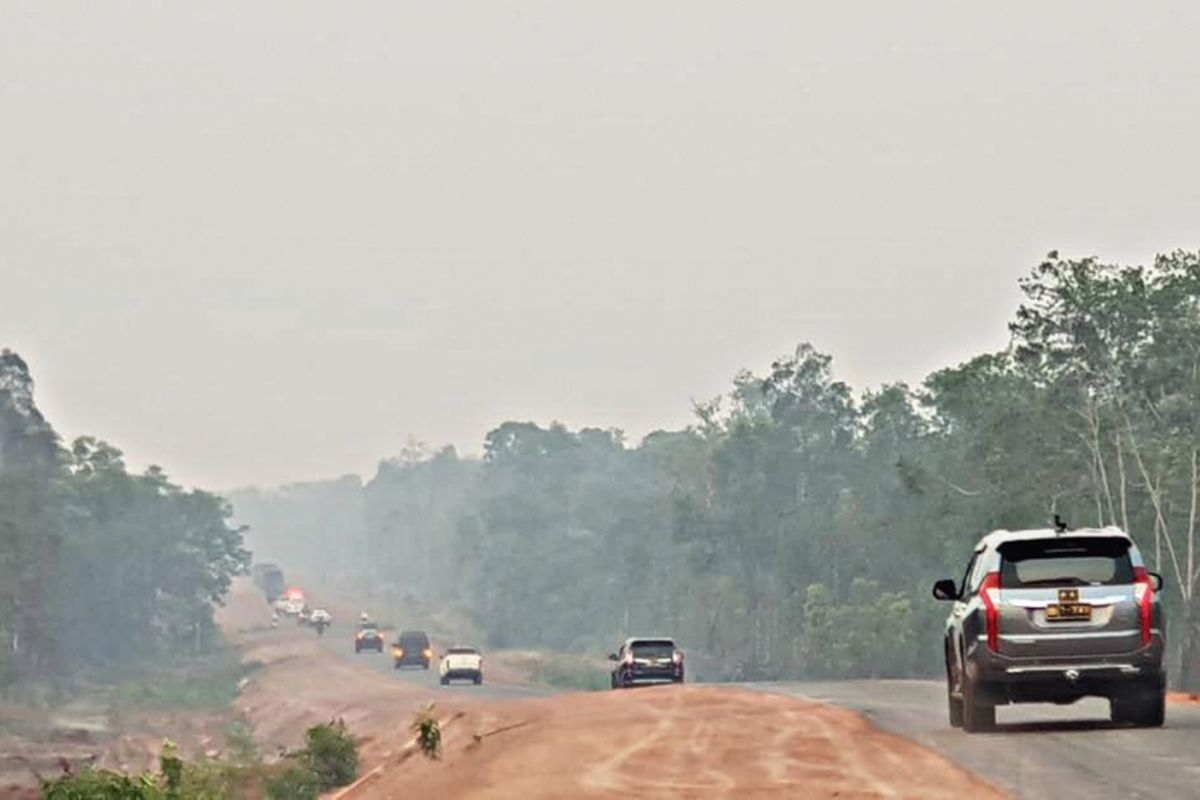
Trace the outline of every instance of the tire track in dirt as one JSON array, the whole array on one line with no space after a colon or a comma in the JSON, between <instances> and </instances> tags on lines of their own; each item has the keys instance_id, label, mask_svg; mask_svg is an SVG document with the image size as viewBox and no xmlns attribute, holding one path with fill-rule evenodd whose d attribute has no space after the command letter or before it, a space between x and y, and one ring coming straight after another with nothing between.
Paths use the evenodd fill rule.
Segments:
<instances>
[{"instance_id":1,"label":"tire track in dirt","mask_svg":"<svg viewBox=\"0 0 1200 800\"><path fill-rule=\"evenodd\" d=\"M653 729L649 734L635 739L586 771L580 779L580 785L584 790L617 791L631 790L636 785L630 781L628 764L635 756L661 743L669 733L679 714L679 701L676 697L663 711Z\"/></svg>"}]
</instances>

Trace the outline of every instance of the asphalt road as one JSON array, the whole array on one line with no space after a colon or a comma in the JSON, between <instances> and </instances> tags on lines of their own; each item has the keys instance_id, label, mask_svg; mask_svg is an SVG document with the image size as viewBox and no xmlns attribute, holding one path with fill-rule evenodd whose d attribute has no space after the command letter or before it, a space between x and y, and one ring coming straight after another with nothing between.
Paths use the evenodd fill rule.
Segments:
<instances>
[{"instance_id":1,"label":"asphalt road","mask_svg":"<svg viewBox=\"0 0 1200 800\"><path fill-rule=\"evenodd\" d=\"M491 700L504 699L526 699L554 694L554 689L499 683L489 680L487 674L486 653L484 668L485 681L480 687L467 682L455 682L445 687L440 685L436 660L428 671L409 667L399 670L394 669L389 644L381 655L369 650L358 654L354 652L352 627L334 625L318 638L322 647L373 670L392 675L398 680L404 680L431 690L451 694L459 693ZM387 632L389 643L394 634Z\"/></svg>"},{"instance_id":2,"label":"asphalt road","mask_svg":"<svg viewBox=\"0 0 1200 800\"><path fill-rule=\"evenodd\" d=\"M1166 725L1161 729L1138 729L1109 723L1107 701L1088 699L1070 706L1030 705L999 707L997 733L969 735L948 726L944 684L930 681L853 681L820 683L761 683L748 685L759 690L823 700L861 712L881 728L905 736L934 749L1020 798L1075 798L1093 800L1116 798L1200 798L1200 707L1168 706Z\"/></svg>"}]
</instances>

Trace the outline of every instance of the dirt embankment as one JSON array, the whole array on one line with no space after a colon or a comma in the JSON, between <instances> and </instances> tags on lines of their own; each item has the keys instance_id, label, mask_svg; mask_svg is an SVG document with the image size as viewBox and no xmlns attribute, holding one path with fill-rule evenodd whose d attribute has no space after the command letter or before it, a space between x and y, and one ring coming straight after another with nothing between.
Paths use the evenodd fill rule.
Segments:
<instances>
[{"instance_id":1,"label":"dirt embankment","mask_svg":"<svg viewBox=\"0 0 1200 800\"><path fill-rule=\"evenodd\" d=\"M1005 795L945 759L905 739L883 733L852 712L814 702L716 686L663 687L621 692L575 693L534 700L510 701L483 700L459 693L448 696L366 668L321 649L311 635L290 627L271 631L262 598L242 592L221 617L227 631L263 668L254 674L238 702L238 710L251 720L266 749L298 745L306 726L340 717L362 740L362 777L356 785L332 795L347 800L383 800L418 790L422 796L452 798L847 798L1001 798ZM444 748L441 759L432 762L416 752L409 726L419 708L432 700L443 723Z\"/></svg>"}]
</instances>

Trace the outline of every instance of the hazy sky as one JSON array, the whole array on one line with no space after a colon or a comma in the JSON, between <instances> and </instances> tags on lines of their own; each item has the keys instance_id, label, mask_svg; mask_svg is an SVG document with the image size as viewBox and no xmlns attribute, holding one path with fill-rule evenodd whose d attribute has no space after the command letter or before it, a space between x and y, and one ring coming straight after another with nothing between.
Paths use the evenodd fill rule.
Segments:
<instances>
[{"instance_id":1,"label":"hazy sky","mask_svg":"<svg viewBox=\"0 0 1200 800\"><path fill-rule=\"evenodd\" d=\"M689 422L689 401L721 393L739 367L760 369L804 339L833 354L840 375L860 387L901 379L917 382L931 369L1004 345L1019 278L1049 249L1143 262L1158 250L1200 246L1200 6L1113 2L961 3L509 2L7 2L0 3L0 340L32 361L43 409L63 434L96 433L126 449L135 467L156 461L182 482L219 488L372 472L377 459L397 452L408 434L475 453L485 431L507 418L623 427L633 435Z\"/></svg>"}]
</instances>

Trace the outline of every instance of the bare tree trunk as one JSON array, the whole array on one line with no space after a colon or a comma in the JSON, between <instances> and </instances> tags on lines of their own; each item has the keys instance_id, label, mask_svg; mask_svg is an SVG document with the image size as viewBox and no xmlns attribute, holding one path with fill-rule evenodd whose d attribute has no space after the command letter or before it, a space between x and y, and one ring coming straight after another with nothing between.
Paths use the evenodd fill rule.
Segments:
<instances>
[{"instance_id":1,"label":"bare tree trunk","mask_svg":"<svg viewBox=\"0 0 1200 800\"><path fill-rule=\"evenodd\" d=\"M1145 487L1149 494L1156 518L1156 531L1161 532L1161 538L1166 544L1172 567L1178 581L1179 590L1185 604L1190 607L1192 594L1192 581L1185 580L1163 510L1160 486L1150 476L1137 444L1130 420L1127 415L1125 420L1133 454Z\"/></svg>"},{"instance_id":2,"label":"bare tree trunk","mask_svg":"<svg viewBox=\"0 0 1200 800\"><path fill-rule=\"evenodd\" d=\"M1125 532L1130 533L1128 513L1127 482L1122 441L1119 431L1115 437L1119 483L1119 494L1122 528ZM1156 570L1160 565L1156 563ZM1160 561L1161 552L1158 556Z\"/></svg>"},{"instance_id":3,"label":"bare tree trunk","mask_svg":"<svg viewBox=\"0 0 1200 800\"><path fill-rule=\"evenodd\" d=\"M1197 502L1198 498L1197 485L1198 453L1194 446L1191 452L1191 469L1189 518L1187 532L1187 572L1189 583L1189 592L1197 577L1195 567L1195 533L1197 517Z\"/></svg>"}]
</instances>

